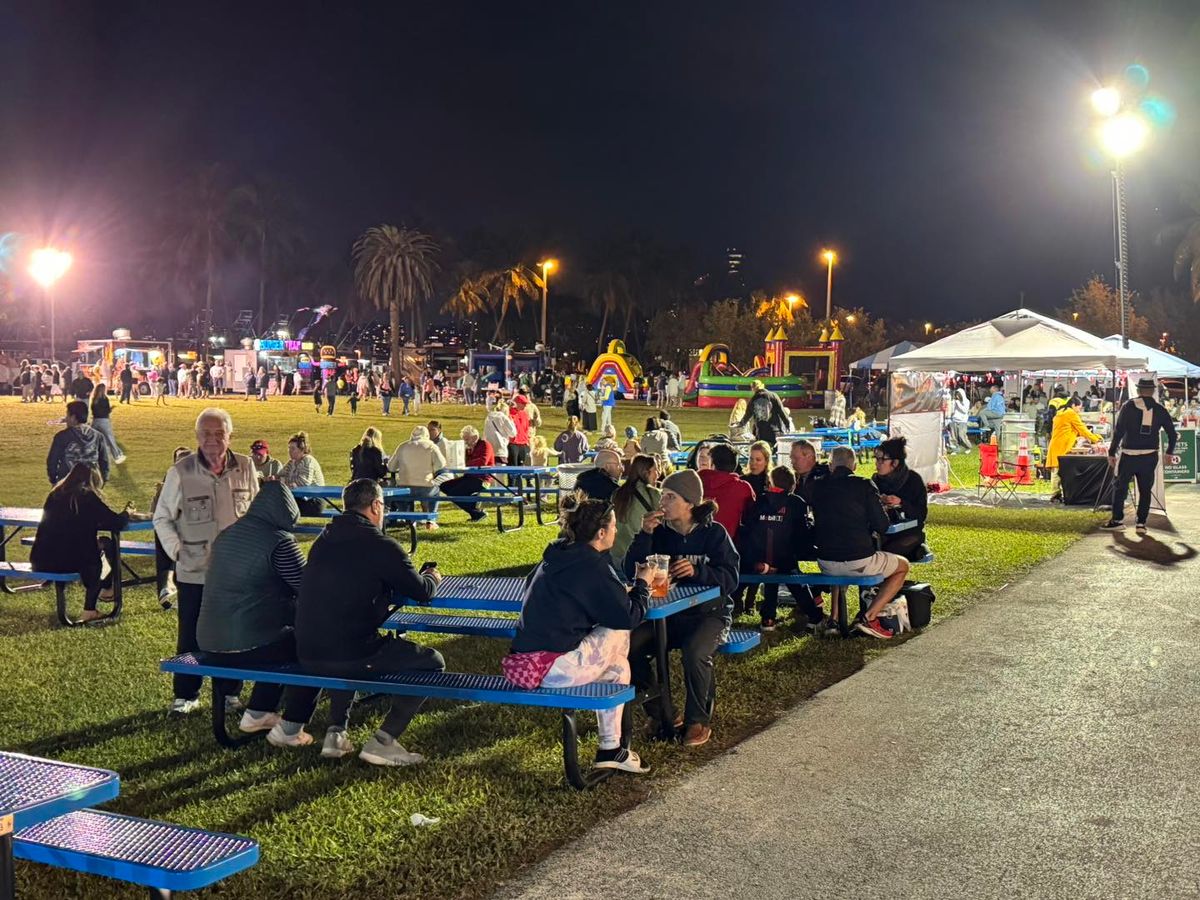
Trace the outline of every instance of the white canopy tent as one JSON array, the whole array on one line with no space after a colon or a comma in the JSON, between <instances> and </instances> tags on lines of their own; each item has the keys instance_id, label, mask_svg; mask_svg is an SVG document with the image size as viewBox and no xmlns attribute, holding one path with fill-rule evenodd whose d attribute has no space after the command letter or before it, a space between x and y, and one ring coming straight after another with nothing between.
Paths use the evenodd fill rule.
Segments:
<instances>
[{"instance_id":1,"label":"white canopy tent","mask_svg":"<svg viewBox=\"0 0 1200 900\"><path fill-rule=\"evenodd\" d=\"M894 356L906 353L919 348L924 345L905 340L851 363L849 369L860 369L883 370L888 368L888 363Z\"/></svg>"},{"instance_id":2,"label":"white canopy tent","mask_svg":"<svg viewBox=\"0 0 1200 900\"><path fill-rule=\"evenodd\" d=\"M1178 378L1200 378L1200 367L1183 359L1153 347L1133 340L1129 340L1129 350L1139 355L1145 355L1148 364L1146 369L1155 373L1161 377ZM1112 335L1103 340L1119 347L1122 343L1121 335Z\"/></svg>"}]
</instances>

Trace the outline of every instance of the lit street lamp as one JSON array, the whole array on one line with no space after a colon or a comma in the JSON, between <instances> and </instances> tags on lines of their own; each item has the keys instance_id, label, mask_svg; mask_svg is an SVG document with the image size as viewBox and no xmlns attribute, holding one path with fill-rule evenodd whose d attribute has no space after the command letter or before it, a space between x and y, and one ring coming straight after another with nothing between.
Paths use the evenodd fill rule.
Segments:
<instances>
[{"instance_id":1,"label":"lit street lamp","mask_svg":"<svg viewBox=\"0 0 1200 900\"><path fill-rule=\"evenodd\" d=\"M836 252L830 249L824 249L821 254L821 258L827 263L827 289L826 320L831 319L832 309L831 303L833 267L837 258Z\"/></svg>"},{"instance_id":2,"label":"lit street lamp","mask_svg":"<svg viewBox=\"0 0 1200 900\"><path fill-rule=\"evenodd\" d=\"M49 302L50 312L50 349L49 358L53 361L56 357L56 336L55 301L52 288L71 266L73 259L70 253L48 247L36 250L32 253L28 272L43 289L44 295Z\"/></svg>"},{"instance_id":3,"label":"lit street lamp","mask_svg":"<svg viewBox=\"0 0 1200 900\"><path fill-rule=\"evenodd\" d=\"M927 322L924 325L924 331L926 336L930 335L933 329L933 323Z\"/></svg>"},{"instance_id":4,"label":"lit street lamp","mask_svg":"<svg viewBox=\"0 0 1200 900\"><path fill-rule=\"evenodd\" d=\"M541 342L544 350L548 349L547 336L548 283L549 274L557 268L557 260L553 259L547 259L538 264L542 271L542 305L541 328Z\"/></svg>"}]
</instances>

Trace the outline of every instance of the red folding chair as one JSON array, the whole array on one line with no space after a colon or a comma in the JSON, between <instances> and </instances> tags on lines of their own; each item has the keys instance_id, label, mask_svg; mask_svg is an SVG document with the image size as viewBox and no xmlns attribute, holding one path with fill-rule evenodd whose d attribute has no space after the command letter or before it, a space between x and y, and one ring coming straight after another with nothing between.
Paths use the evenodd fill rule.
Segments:
<instances>
[{"instance_id":1,"label":"red folding chair","mask_svg":"<svg viewBox=\"0 0 1200 900\"><path fill-rule=\"evenodd\" d=\"M1000 460L998 446L988 443L979 444L980 456L980 463L977 486L978 495L981 500L990 494L995 496L997 503L1007 498L1019 501L1017 494L1018 471L1015 465Z\"/></svg>"}]
</instances>

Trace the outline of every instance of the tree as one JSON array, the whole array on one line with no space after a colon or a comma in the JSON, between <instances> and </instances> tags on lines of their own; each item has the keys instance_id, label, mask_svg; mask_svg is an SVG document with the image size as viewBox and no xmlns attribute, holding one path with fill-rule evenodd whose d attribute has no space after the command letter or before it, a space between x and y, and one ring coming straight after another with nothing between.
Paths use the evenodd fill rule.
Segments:
<instances>
[{"instance_id":1,"label":"tree","mask_svg":"<svg viewBox=\"0 0 1200 900\"><path fill-rule=\"evenodd\" d=\"M1174 253L1174 277L1178 280L1182 279L1185 272L1189 274L1189 288L1193 303L1200 303L1200 184L1189 184L1181 191L1184 204L1193 212L1182 220L1164 228L1158 235L1156 240L1160 243L1177 242Z\"/></svg>"},{"instance_id":2,"label":"tree","mask_svg":"<svg viewBox=\"0 0 1200 900\"><path fill-rule=\"evenodd\" d=\"M390 336L390 365L394 379L400 377L400 313L407 308L413 315L413 339L416 339L416 309L421 299L427 299L432 291L432 279L437 267L435 256L440 249L430 236L417 230L385 224L368 228L353 244L354 278L357 293L377 309L386 309L389 314Z\"/></svg>"},{"instance_id":3,"label":"tree","mask_svg":"<svg viewBox=\"0 0 1200 900\"><path fill-rule=\"evenodd\" d=\"M835 306L834 318L839 322L844 338L841 349L843 367L888 346L887 323L881 318L872 318L868 312L861 308L847 309Z\"/></svg>"},{"instance_id":4,"label":"tree","mask_svg":"<svg viewBox=\"0 0 1200 900\"><path fill-rule=\"evenodd\" d=\"M266 306L268 280L277 276L284 263L300 249L304 239L297 223L299 215L299 206L294 195L275 179L262 178L236 189L231 199L237 218L237 228L243 247L255 256L258 274L258 331L262 331L267 327Z\"/></svg>"},{"instance_id":5,"label":"tree","mask_svg":"<svg viewBox=\"0 0 1200 900\"><path fill-rule=\"evenodd\" d=\"M542 277L526 266L518 265L472 274L468 268L456 292L443 307L443 311L462 318L472 318L486 311L493 315L495 326L492 342L498 342L503 334L505 320L510 308L515 308L519 315L527 301L539 299L543 285Z\"/></svg>"},{"instance_id":6,"label":"tree","mask_svg":"<svg viewBox=\"0 0 1200 900\"><path fill-rule=\"evenodd\" d=\"M1085 284L1073 292L1066 307L1057 312L1061 320L1100 337L1121 333L1119 299L1115 290L1105 282L1102 276L1093 274ZM1149 322L1135 312L1135 301L1138 295L1134 294L1128 298L1126 306L1126 334L1134 340L1146 341L1149 336Z\"/></svg>"},{"instance_id":7,"label":"tree","mask_svg":"<svg viewBox=\"0 0 1200 900\"><path fill-rule=\"evenodd\" d=\"M592 309L602 315L597 341L597 353L603 352L605 346L609 321L619 310L630 305L630 285L625 275L611 270L605 270L589 275L586 280L585 294Z\"/></svg>"},{"instance_id":8,"label":"tree","mask_svg":"<svg viewBox=\"0 0 1200 900\"><path fill-rule=\"evenodd\" d=\"M765 319L771 328L782 326L786 328L794 324L797 311L808 311L808 304L803 298L796 294L785 294L769 295L764 291L754 291L751 295L751 302L755 309L756 316L761 319ZM795 298L789 301L788 297Z\"/></svg>"}]
</instances>

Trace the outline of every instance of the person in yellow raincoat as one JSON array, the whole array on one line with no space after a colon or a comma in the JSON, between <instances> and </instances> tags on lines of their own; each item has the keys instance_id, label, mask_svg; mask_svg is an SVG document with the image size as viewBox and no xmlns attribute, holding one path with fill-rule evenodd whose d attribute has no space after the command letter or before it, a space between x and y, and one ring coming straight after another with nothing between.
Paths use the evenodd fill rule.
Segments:
<instances>
[{"instance_id":1,"label":"person in yellow raincoat","mask_svg":"<svg viewBox=\"0 0 1200 900\"><path fill-rule=\"evenodd\" d=\"M1063 403L1053 419L1051 436L1047 450L1046 465L1051 471L1051 480L1052 500L1062 500L1061 482L1059 474L1059 457L1073 448L1078 438L1082 437L1093 443L1101 440L1100 436L1090 431L1083 422L1079 412L1081 401L1078 397L1072 396Z\"/></svg>"}]
</instances>

